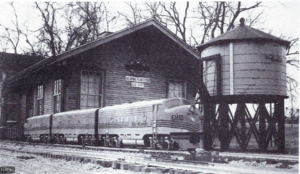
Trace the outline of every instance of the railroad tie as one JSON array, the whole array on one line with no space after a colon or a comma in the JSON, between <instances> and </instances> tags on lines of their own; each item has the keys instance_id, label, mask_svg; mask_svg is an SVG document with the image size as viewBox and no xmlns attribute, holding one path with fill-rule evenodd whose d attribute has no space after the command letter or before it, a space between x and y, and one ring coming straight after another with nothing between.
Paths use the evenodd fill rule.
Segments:
<instances>
[{"instance_id":1,"label":"railroad tie","mask_svg":"<svg viewBox=\"0 0 300 174\"><path fill-rule=\"evenodd\" d=\"M158 168L154 168L150 171L157 174L163 174L169 172L169 169L161 167L156 167Z\"/></svg>"},{"instance_id":2,"label":"railroad tie","mask_svg":"<svg viewBox=\"0 0 300 174\"><path fill-rule=\"evenodd\" d=\"M105 167L105 161L101 160L97 160L97 164L98 164L103 167Z\"/></svg>"},{"instance_id":3,"label":"railroad tie","mask_svg":"<svg viewBox=\"0 0 300 174\"><path fill-rule=\"evenodd\" d=\"M144 166L142 165L134 165L133 167L133 171L136 172L141 172L141 171Z\"/></svg>"},{"instance_id":4,"label":"railroad tie","mask_svg":"<svg viewBox=\"0 0 300 174\"><path fill-rule=\"evenodd\" d=\"M120 165L120 169L123 170L128 170L129 164L127 163L121 162Z\"/></svg>"},{"instance_id":5,"label":"railroad tie","mask_svg":"<svg viewBox=\"0 0 300 174\"><path fill-rule=\"evenodd\" d=\"M152 168L155 168L153 167L143 167L142 170L143 173L150 173Z\"/></svg>"},{"instance_id":6,"label":"railroad tie","mask_svg":"<svg viewBox=\"0 0 300 174\"><path fill-rule=\"evenodd\" d=\"M112 161L105 161L105 166L103 167L111 167L112 165Z\"/></svg>"},{"instance_id":7,"label":"railroad tie","mask_svg":"<svg viewBox=\"0 0 300 174\"><path fill-rule=\"evenodd\" d=\"M128 170L133 171L135 163L129 163L128 166Z\"/></svg>"},{"instance_id":8,"label":"railroad tie","mask_svg":"<svg viewBox=\"0 0 300 174\"><path fill-rule=\"evenodd\" d=\"M120 162L116 161L113 161L112 164L111 168L112 167L114 169L120 169Z\"/></svg>"}]
</instances>

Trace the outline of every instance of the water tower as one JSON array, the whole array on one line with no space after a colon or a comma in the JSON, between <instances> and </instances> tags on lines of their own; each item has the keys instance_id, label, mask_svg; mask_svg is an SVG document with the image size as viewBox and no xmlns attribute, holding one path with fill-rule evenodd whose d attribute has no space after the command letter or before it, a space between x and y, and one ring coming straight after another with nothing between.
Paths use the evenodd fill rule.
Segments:
<instances>
[{"instance_id":1,"label":"water tower","mask_svg":"<svg viewBox=\"0 0 300 174\"><path fill-rule=\"evenodd\" d=\"M286 50L290 43L286 41L245 25L243 17L240 19L240 25L229 31L197 47L198 50L201 54L201 59L202 67L201 74L208 93L205 100L202 96L201 100L209 101L212 112L208 112L206 104L205 125L205 129L207 133L205 144L206 147L210 147L214 138L219 138L221 151L228 149L234 135L241 150L247 150L250 139L254 137L260 150L266 151L271 142L275 140L278 150L283 152L285 145L284 99L287 98L286 87ZM256 106L253 112L249 111L249 104ZM236 106L233 111L232 104Z\"/></svg>"}]
</instances>

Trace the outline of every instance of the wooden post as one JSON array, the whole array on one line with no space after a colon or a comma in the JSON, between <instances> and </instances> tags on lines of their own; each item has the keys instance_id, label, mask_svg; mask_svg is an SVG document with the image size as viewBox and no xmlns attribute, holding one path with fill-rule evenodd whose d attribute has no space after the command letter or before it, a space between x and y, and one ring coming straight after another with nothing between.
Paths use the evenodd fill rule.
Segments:
<instances>
[{"instance_id":1,"label":"wooden post","mask_svg":"<svg viewBox=\"0 0 300 174\"><path fill-rule=\"evenodd\" d=\"M228 111L228 104L226 103L220 103L219 108L220 125L219 134L219 138L221 145L220 143L221 149L219 150L223 151L227 150L229 146L228 144L229 132L229 120Z\"/></svg>"},{"instance_id":2,"label":"wooden post","mask_svg":"<svg viewBox=\"0 0 300 174\"><path fill-rule=\"evenodd\" d=\"M211 150L212 148L212 132L211 117L215 116L214 115L214 112L212 111L211 104L210 104L207 102L205 102L204 105L204 132L205 132L203 145L205 150Z\"/></svg>"},{"instance_id":3,"label":"wooden post","mask_svg":"<svg viewBox=\"0 0 300 174\"><path fill-rule=\"evenodd\" d=\"M279 152L283 153L285 149L285 123L284 106L284 99L279 99L281 100L277 103L275 105L276 116L278 120L278 140L277 145Z\"/></svg>"},{"instance_id":4,"label":"wooden post","mask_svg":"<svg viewBox=\"0 0 300 174\"><path fill-rule=\"evenodd\" d=\"M241 141L242 147L240 148L244 151L245 151L247 146L246 141L247 140L246 135L246 126L245 113L246 115L245 110L245 106L244 102L242 105L242 103L238 103L237 109L239 106L243 108L242 110L243 110L242 114L240 115L241 127Z\"/></svg>"},{"instance_id":5,"label":"wooden post","mask_svg":"<svg viewBox=\"0 0 300 174\"><path fill-rule=\"evenodd\" d=\"M264 109L265 106L265 103L261 102L259 104L259 146L261 151L264 152L265 152L267 148L265 139L266 137L266 120L265 122L266 116L264 111L265 107Z\"/></svg>"}]
</instances>

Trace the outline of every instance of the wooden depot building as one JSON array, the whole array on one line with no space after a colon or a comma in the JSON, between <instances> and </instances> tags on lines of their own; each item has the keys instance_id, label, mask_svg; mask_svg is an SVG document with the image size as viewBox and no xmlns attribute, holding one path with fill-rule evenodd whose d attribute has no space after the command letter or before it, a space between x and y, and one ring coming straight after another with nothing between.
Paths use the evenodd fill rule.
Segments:
<instances>
[{"instance_id":1,"label":"wooden depot building","mask_svg":"<svg viewBox=\"0 0 300 174\"><path fill-rule=\"evenodd\" d=\"M199 81L199 62L200 56L195 50L158 22L152 19L129 28L114 33L106 32L99 36L97 40L65 52L54 57L44 59L12 76L5 79L3 91L4 105L9 103L9 107L4 107L2 111L2 122L9 120L15 120L20 127L23 127L26 118L41 115L73 110L102 107L137 101L159 99L173 97L182 97L193 102L197 91L197 86L196 82Z\"/></svg>"}]
</instances>

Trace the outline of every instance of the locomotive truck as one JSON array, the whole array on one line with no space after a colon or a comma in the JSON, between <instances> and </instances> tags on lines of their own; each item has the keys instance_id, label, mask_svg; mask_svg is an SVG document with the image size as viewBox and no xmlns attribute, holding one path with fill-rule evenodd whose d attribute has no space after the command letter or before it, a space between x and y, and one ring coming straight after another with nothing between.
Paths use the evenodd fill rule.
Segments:
<instances>
[{"instance_id":1,"label":"locomotive truck","mask_svg":"<svg viewBox=\"0 0 300 174\"><path fill-rule=\"evenodd\" d=\"M202 148L203 125L203 116L200 110L186 100L181 98L166 99L129 103L101 108L90 109L70 111L33 117L27 119L24 126L25 132L24 134L27 141L53 142L56 143L74 143L94 145L120 147L129 146L139 146L155 148L170 149L185 149Z\"/></svg>"}]
</instances>

